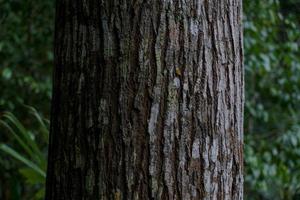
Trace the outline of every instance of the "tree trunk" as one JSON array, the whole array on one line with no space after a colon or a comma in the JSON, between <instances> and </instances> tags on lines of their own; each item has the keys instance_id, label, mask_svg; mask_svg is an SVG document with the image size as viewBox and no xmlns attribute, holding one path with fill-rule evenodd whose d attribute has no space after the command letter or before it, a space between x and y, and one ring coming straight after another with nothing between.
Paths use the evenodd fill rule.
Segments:
<instances>
[{"instance_id":1,"label":"tree trunk","mask_svg":"<svg viewBox=\"0 0 300 200\"><path fill-rule=\"evenodd\" d=\"M55 55L55 64L48 168L47 179L46 200L103 200L135 200L196 199L243 200L243 64L241 0L159 0L155 1L127 0L60 0L56 6Z\"/></svg>"}]
</instances>

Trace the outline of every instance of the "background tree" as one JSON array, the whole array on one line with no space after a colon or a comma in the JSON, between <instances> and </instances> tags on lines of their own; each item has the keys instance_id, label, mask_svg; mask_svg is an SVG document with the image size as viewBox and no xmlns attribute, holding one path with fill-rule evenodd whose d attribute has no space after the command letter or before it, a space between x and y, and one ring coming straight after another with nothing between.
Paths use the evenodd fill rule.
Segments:
<instances>
[{"instance_id":1,"label":"background tree","mask_svg":"<svg viewBox=\"0 0 300 200\"><path fill-rule=\"evenodd\" d=\"M55 51L55 65L50 134L49 156L46 195L46 199L192 199L243 199L242 153L243 143L243 60L241 14L241 0L205 1L77 1L57 1L56 10Z\"/></svg>"}]
</instances>

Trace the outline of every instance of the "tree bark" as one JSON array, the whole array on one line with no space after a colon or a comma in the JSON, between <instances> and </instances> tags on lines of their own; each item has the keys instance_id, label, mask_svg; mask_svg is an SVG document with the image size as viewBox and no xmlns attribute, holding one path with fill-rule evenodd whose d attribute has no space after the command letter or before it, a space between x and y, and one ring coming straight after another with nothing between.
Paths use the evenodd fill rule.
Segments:
<instances>
[{"instance_id":1,"label":"tree bark","mask_svg":"<svg viewBox=\"0 0 300 200\"><path fill-rule=\"evenodd\" d=\"M243 200L243 85L242 0L159 0L155 1L127 0L60 0L56 4L55 61L48 168L47 177L46 200L90 200L102 199L125 200L196 199Z\"/></svg>"}]
</instances>

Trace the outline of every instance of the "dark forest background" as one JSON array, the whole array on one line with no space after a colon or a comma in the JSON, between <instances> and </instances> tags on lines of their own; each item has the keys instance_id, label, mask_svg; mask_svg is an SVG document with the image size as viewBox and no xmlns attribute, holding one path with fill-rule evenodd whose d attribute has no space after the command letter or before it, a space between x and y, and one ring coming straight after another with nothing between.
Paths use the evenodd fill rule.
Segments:
<instances>
[{"instance_id":1,"label":"dark forest background","mask_svg":"<svg viewBox=\"0 0 300 200\"><path fill-rule=\"evenodd\" d=\"M244 31L246 98L245 111L245 199L252 200L296 200L300 199L300 53L299 49L300 39L300 0L244 0ZM0 199L7 200L34 199L43 199L47 149L50 102L51 96L53 56L52 48L54 28L54 0L0 0Z\"/></svg>"}]
</instances>

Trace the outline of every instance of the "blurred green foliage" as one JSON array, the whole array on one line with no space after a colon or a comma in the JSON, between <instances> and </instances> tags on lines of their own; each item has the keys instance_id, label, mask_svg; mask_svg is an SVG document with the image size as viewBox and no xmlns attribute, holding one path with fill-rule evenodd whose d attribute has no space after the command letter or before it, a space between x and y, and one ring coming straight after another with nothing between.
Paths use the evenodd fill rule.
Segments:
<instances>
[{"instance_id":1,"label":"blurred green foliage","mask_svg":"<svg viewBox=\"0 0 300 200\"><path fill-rule=\"evenodd\" d=\"M0 0L0 95L0 117L6 122L3 117L11 115L3 111L10 111L20 120L24 130L24 134L29 134L35 138L30 144L39 147L39 150L43 152L43 158L45 162L46 143L40 132L39 125L31 116L28 109L23 106L24 104L29 105L34 105L43 116L49 117L49 113L51 92L51 78L53 58L52 48L54 21L54 0ZM40 167L40 164L22 148L17 138L5 126L0 126L0 135L1 149L7 152L0 151L0 200L40 199L33 196L38 192L37 197L42 194L41 190L43 183L35 184L34 181L41 180L37 174L25 164L19 160L29 161ZM17 136L23 132L18 131L15 127L11 127ZM35 154L37 149L32 149ZM15 126L11 122L9 126Z\"/></svg>"},{"instance_id":2,"label":"blurred green foliage","mask_svg":"<svg viewBox=\"0 0 300 200\"><path fill-rule=\"evenodd\" d=\"M300 39L300 1L292 0L245 0L244 5L245 17L244 24L245 66L246 94L245 117L245 181L246 199L253 200L261 199L268 200L287 200L300 199L300 94L300 53L299 49Z\"/></svg>"},{"instance_id":3,"label":"blurred green foliage","mask_svg":"<svg viewBox=\"0 0 300 200\"><path fill-rule=\"evenodd\" d=\"M0 0L0 25L1 29L0 34L0 84L1 88L0 103L0 111L5 110L18 111L21 104L33 105L45 114L49 113L49 103L51 92L51 68L53 60L52 45L52 39L54 23L54 0Z\"/></svg>"},{"instance_id":4,"label":"blurred green foliage","mask_svg":"<svg viewBox=\"0 0 300 200\"><path fill-rule=\"evenodd\" d=\"M11 140L10 144L0 143L0 151L10 158L18 164L17 168L19 173L23 176L25 182L29 187L29 191L23 197L30 199L43 199L45 190L46 166L47 163L46 158L46 149L45 147L48 141L48 130L49 122L43 119L37 111L32 107L27 107L28 111L31 116L31 121L35 122L34 126L34 131L26 128L24 126L12 113L6 112L1 115L0 123L0 127L6 129L8 136ZM10 196L6 196L6 198L10 198ZM14 146L10 146L11 143Z\"/></svg>"},{"instance_id":5,"label":"blurred green foliage","mask_svg":"<svg viewBox=\"0 0 300 200\"><path fill-rule=\"evenodd\" d=\"M246 97L245 112L245 199L254 200L300 200L300 71L300 0L244 0L244 27ZM31 199L40 199L43 193L45 165L45 155L47 140L47 126L43 125L43 116L49 117L49 113L51 90L51 70L53 59L52 48L54 12L54 0L0 0L0 86L1 90L0 101L0 111L12 111L17 117L9 112L3 112L0 131L1 150L0 155L0 199L8 200ZM24 104L33 105L38 109L41 115L31 108L24 108ZM36 157L31 153L36 152Z\"/></svg>"}]
</instances>

